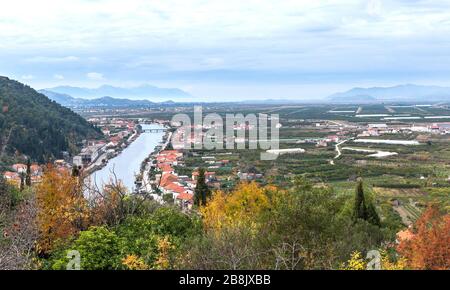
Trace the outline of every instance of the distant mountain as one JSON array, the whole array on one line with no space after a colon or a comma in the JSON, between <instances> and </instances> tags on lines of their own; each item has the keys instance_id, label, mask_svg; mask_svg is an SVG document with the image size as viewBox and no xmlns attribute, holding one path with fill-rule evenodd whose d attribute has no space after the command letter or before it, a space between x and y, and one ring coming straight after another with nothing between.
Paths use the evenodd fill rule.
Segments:
<instances>
[{"instance_id":1,"label":"distant mountain","mask_svg":"<svg viewBox=\"0 0 450 290\"><path fill-rule=\"evenodd\" d=\"M107 85L104 85L97 88L87 88L67 86L61 86L45 89L46 91L50 91L55 93L64 94L77 98L81 98L90 99L108 96L115 98L138 99L152 99L163 100L181 98L187 99L192 97L190 94L182 90L175 88L161 88L149 85L143 85L135 87L126 88Z\"/></svg>"},{"instance_id":2,"label":"distant mountain","mask_svg":"<svg viewBox=\"0 0 450 290\"><path fill-rule=\"evenodd\" d=\"M348 91L334 94L328 97L327 100L335 102L346 102L350 103L355 102L380 102L393 101L422 102L429 102L446 101L450 100L450 87L426 86L407 84L408 85L401 85L390 87L355 88Z\"/></svg>"},{"instance_id":3,"label":"distant mountain","mask_svg":"<svg viewBox=\"0 0 450 290\"><path fill-rule=\"evenodd\" d=\"M73 104L77 102L77 99L67 94L63 94L54 92L47 90L38 90L39 93L43 94L49 98L49 99L54 101L61 105L66 106L66 104Z\"/></svg>"},{"instance_id":4,"label":"distant mountain","mask_svg":"<svg viewBox=\"0 0 450 290\"><path fill-rule=\"evenodd\" d=\"M62 151L77 152L78 144L84 139L97 138L102 136L101 132L83 118L69 109L62 106L51 100L44 95L39 93L30 87L8 78L0 76L0 159L4 160L18 153L28 155L34 160L44 162L51 158L60 158L62 155Z\"/></svg>"},{"instance_id":5,"label":"distant mountain","mask_svg":"<svg viewBox=\"0 0 450 290\"><path fill-rule=\"evenodd\" d=\"M114 98L107 96L99 98L92 99L74 98L67 94L62 94L47 90L39 90L39 92L45 95L50 99L66 107L74 108L87 107L145 107L152 106L156 103L146 100L135 100Z\"/></svg>"}]
</instances>

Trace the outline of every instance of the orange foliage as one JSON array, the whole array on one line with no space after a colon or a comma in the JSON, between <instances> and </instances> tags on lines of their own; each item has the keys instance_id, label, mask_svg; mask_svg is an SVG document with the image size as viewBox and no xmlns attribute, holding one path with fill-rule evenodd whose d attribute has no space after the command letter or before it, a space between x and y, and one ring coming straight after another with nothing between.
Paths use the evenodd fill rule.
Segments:
<instances>
[{"instance_id":1,"label":"orange foliage","mask_svg":"<svg viewBox=\"0 0 450 290\"><path fill-rule=\"evenodd\" d=\"M437 270L450 269L450 214L442 215L436 206L430 206L417 221L414 227L413 235L408 239L401 240L398 249L399 253L407 259L409 267L413 269L428 269Z\"/></svg>"},{"instance_id":2,"label":"orange foliage","mask_svg":"<svg viewBox=\"0 0 450 290\"><path fill-rule=\"evenodd\" d=\"M84 198L80 184L76 177L72 177L69 171L58 170L50 166L48 166L41 183L37 187L36 191L38 211L37 215L39 236L38 243L38 248L41 253L46 253L51 250L57 240L63 240L74 235L87 227L89 217L87 203Z\"/></svg>"}]
</instances>

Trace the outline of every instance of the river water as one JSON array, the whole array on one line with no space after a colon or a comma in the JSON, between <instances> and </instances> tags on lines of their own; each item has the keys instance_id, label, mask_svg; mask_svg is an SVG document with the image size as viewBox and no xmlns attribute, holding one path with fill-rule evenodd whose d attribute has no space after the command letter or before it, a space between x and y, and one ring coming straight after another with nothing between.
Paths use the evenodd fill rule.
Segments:
<instances>
[{"instance_id":1,"label":"river water","mask_svg":"<svg viewBox=\"0 0 450 290\"><path fill-rule=\"evenodd\" d=\"M115 174L131 192L135 186L134 182L135 180L135 175L139 173L142 161L151 153L152 153L157 145L161 142L165 132L149 133L143 132L140 136L119 154L119 155L108 161L107 165L100 170L93 173L92 177L95 181L98 187L101 188L103 184L109 182L112 176L112 172L114 169ZM142 124L142 129L163 129L164 127L158 124Z\"/></svg>"}]
</instances>

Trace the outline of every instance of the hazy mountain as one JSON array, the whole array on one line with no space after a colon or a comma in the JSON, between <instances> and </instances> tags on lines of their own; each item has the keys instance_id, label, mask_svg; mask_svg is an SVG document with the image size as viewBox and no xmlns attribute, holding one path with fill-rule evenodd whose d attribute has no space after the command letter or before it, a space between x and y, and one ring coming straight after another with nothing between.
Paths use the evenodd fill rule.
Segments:
<instances>
[{"instance_id":1,"label":"hazy mountain","mask_svg":"<svg viewBox=\"0 0 450 290\"><path fill-rule=\"evenodd\" d=\"M407 84L408 85L401 85L390 87L355 88L352 89L346 92L337 93L330 96L327 99L331 101L340 102L357 102L367 100L371 102L376 101L411 101L418 102L441 101L446 101L450 100L450 87L426 86Z\"/></svg>"},{"instance_id":2,"label":"hazy mountain","mask_svg":"<svg viewBox=\"0 0 450 290\"><path fill-rule=\"evenodd\" d=\"M77 150L77 144L84 139L96 138L102 136L101 132L83 118L72 111L50 100L44 95L39 93L30 87L8 78L0 76L0 105L2 109L0 112L0 150L0 156L13 156L18 152L32 157L32 159L40 162L44 162L50 158L61 158L61 151L69 151L73 153Z\"/></svg>"},{"instance_id":3,"label":"hazy mountain","mask_svg":"<svg viewBox=\"0 0 450 290\"><path fill-rule=\"evenodd\" d=\"M44 90L38 90L39 93L43 94L49 98L50 99L64 106L68 106L65 104L71 104L77 101L78 100L69 95L65 94L58 93L42 89Z\"/></svg>"},{"instance_id":4,"label":"hazy mountain","mask_svg":"<svg viewBox=\"0 0 450 290\"><path fill-rule=\"evenodd\" d=\"M74 98L66 94L62 94L54 92L47 90L40 90L39 92L45 95L50 99L64 106L73 108L78 107L143 107L152 106L154 103L147 100L132 100L128 99L114 98L107 96L99 98L92 99Z\"/></svg>"},{"instance_id":5,"label":"hazy mountain","mask_svg":"<svg viewBox=\"0 0 450 290\"><path fill-rule=\"evenodd\" d=\"M90 99L108 96L115 98L138 99L153 99L164 100L176 98L191 98L192 96L188 93L182 90L175 88L161 88L149 85L143 85L135 87L126 88L107 85L104 85L97 88L87 88L67 86L62 86L46 89L45 90L61 94L65 94L77 98L83 98Z\"/></svg>"}]
</instances>

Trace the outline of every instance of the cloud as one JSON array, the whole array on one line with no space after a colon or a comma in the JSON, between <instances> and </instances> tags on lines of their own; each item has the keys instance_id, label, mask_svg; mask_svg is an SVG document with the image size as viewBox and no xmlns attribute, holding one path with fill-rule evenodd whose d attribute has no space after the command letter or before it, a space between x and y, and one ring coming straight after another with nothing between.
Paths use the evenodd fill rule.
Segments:
<instances>
[{"instance_id":1,"label":"cloud","mask_svg":"<svg viewBox=\"0 0 450 290\"><path fill-rule=\"evenodd\" d=\"M54 74L53 77L54 79L59 80L63 80L64 78L64 76L60 74Z\"/></svg>"},{"instance_id":2,"label":"cloud","mask_svg":"<svg viewBox=\"0 0 450 290\"><path fill-rule=\"evenodd\" d=\"M102 73L94 72L90 72L86 74L87 78L91 80L98 81L100 81L105 80L105 79Z\"/></svg>"},{"instance_id":3,"label":"cloud","mask_svg":"<svg viewBox=\"0 0 450 290\"><path fill-rule=\"evenodd\" d=\"M57 63L74 62L79 61L79 58L75 56L54 57L45 56L37 56L33 57L25 59L26 62L35 63Z\"/></svg>"},{"instance_id":4,"label":"cloud","mask_svg":"<svg viewBox=\"0 0 450 290\"><path fill-rule=\"evenodd\" d=\"M374 16L380 16L382 12L382 4L380 0L369 0L367 6L367 11L369 15Z\"/></svg>"},{"instance_id":5,"label":"cloud","mask_svg":"<svg viewBox=\"0 0 450 290\"><path fill-rule=\"evenodd\" d=\"M450 0L287 0L283 1L267 0L162 0L158 1L138 0L76 0L66 1L46 0L36 1L16 0L3 2L0 15L0 66L3 73L19 76L26 73L40 77L32 83L62 81L53 74L57 71L69 84L99 82L106 80L101 72L107 72L108 81L141 83L155 81L171 82L171 86L194 84L196 89L217 87L236 86L246 82L255 87L257 82L278 85L289 82L293 84L307 81L318 86L330 81L338 82L346 75L348 83L373 82L378 84L384 80L413 82L420 77L449 79L450 70Z\"/></svg>"},{"instance_id":6,"label":"cloud","mask_svg":"<svg viewBox=\"0 0 450 290\"><path fill-rule=\"evenodd\" d=\"M24 80L31 80L35 78L33 75L29 74L25 75L23 75L20 77Z\"/></svg>"}]
</instances>

